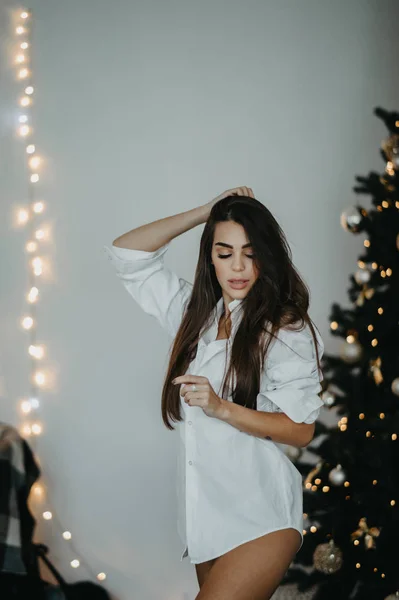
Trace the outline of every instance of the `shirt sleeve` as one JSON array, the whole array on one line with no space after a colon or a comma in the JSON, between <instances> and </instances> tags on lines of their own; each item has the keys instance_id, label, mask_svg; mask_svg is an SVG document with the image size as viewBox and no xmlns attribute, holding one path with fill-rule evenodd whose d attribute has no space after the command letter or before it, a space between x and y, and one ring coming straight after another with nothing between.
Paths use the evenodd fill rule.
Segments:
<instances>
[{"instance_id":1,"label":"shirt sleeve","mask_svg":"<svg viewBox=\"0 0 399 600\"><path fill-rule=\"evenodd\" d=\"M104 250L108 258L115 267L117 276L121 281L127 291L144 311L156 318L159 323L171 336L175 337L181 322L186 304L191 296L192 284L180 277L164 264L164 256L169 247L170 242L153 251L148 251L122 248L115 246L104 246Z\"/></svg>"},{"instance_id":2,"label":"shirt sleeve","mask_svg":"<svg viewBox=\"0 0 399 600\"><path fill-rule=\"evenodd\" d=\"M277 334L277 339L272 340L266 357L264 374L262 372L260 391L257 397L257 409L269 412L283 412L295 422L313 423L317 418L324 403L318 394L322 390L321 379L318 369L314 341L309 327L307 323L303 331L294 331L286 329L280 329ZM316 334L320 360L324 351L324 344L316 329Z\"/></svg>"}]
</instances>

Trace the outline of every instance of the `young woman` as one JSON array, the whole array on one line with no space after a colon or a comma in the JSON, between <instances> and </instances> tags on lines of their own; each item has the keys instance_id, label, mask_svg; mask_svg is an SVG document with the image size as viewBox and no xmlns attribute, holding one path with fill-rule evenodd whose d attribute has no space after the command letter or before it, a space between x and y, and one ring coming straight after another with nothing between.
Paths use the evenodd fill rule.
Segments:
<instances>
[{"instance_id":1,"label":"young woman","mask_svg":"<svg viewBox=\"0 0 399 600\"><path fill-rule=\"evenodd\" d=\"M197 600L265 600L271 597L303 542L302 476L283 451L281 443L304 448L313 438L315 421L323 404L320 398L322 376L320 361L325 346L308 313L310 293L291 260L291 251L282 230L268 209L255 198L251 188L240 187L228 190L210 202L197 208L143 225L118 237L106 251L126 289L145 312L155 317L173 339L162 394L162 416L166 427L179 430L180 450L178 457L178 529L186 555L195 566L200 588ZM172 239L204 222L193 285L181 278L164 264L164 256Z\"/></svg>"}]
</instances>

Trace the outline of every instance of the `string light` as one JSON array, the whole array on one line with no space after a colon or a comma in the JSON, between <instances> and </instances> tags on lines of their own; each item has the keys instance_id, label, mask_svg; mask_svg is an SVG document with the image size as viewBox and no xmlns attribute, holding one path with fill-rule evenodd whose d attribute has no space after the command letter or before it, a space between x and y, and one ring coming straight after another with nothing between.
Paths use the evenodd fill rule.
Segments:
<instances>
[{"instance_id":1,"label":"string light","mask_svg":"<svg viewBox=\"0 0 399 600\"><path fill-rule=\"evenodd\" d=\"M28 254L33 255L29 262L29 291L26 295L26 299L30 313L21 319L21 325L29 334L28 352L31 357L31 367L32 371L30 381L31 385L30 396L21 400L19 404L19 409L24 421L20 424L20 432L23 437L32 438L32 442L43 433L43 425L38 418L37 412L40 407L39 390L49 382L49 374L46 369L36 370L35 362L45 357L45 349L43 345L36 342L36 306L41 296L36 282L38 277L45 273L45 262L42 257L38 255L40 251L40 243L48 239L48 230L42 225L38 227L35 220L45 212L45 202L35 199L36 184L40 181L40 175L38 171L42 164L42 158L36 154L36 145L30 142L25 149L28 156L27 163L31 172L29 176L29 208L19 208L17 215L17 225L23 226L27 224L30 226L29 239L26 243L25 249ZM19 115L17 132L22 139L34 134L31 125L32 116L29 111L33 103L32 62L28 50L31 46L31 30L29 25L32 19L31 11L24 10L18 15L22 22L15 28L16 36L22 36L22 40L18 45L19 49L14 62L18 69L16 74L18 79L23 81L24 89L18 101L19 106L28 109ZM59 529L62 533L62 538L71 544L72 534L60 526L55 514L49 510L42 510L42 517L45 522L57 521ZM32 496L39 502L43 502L46 496L43 484L36 482L32 487ZM105 581L106 573L100 572L96 576L86 564L87 571L100 581ZM81 566L81 560L75 558L69 562L71 567L76 569ZM36 458L40 466L40 461L35 447Z\"/></svg>"}]
</instances>

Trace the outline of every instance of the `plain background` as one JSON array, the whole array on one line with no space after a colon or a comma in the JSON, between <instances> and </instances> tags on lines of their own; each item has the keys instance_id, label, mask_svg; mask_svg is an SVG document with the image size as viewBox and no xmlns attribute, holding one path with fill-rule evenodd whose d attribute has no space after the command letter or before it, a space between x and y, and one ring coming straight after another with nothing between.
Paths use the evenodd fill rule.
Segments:
<instances>
[{"instance_id":1,"label":"plain background","mask_svg":"<svg viewBox=\"0 0 399 600\"><path fill-rule=\"evenodd\" d=\"M194 568L187 560L180 562L181 546L176 532L175 473L176 435L165 429L160 416L160 394L169 340L155 320L141 312L121 286L102 250L117 236L137 226L203 204L230 187L245 185L252 187L257 198L271 209L288 236L295 262L311 290L311 314L330 352L338 350L337 340L330 336L328 315L333 300L348 305L347 287L364 239L345 232L339 222L341 212L354 203L354 176L385 168L378 151L387 129L372 113L375 105L397 110L399 85L396 75L398 3L393 0L269 0L143 1L113 0L31 0L34 20L34 139L44 162L36 194L48 204L42 221L52 234L42 253L49 265L40 282L41 299L38 308L38 339L46 345L45 368L52 384L42 392L40 417L45 430L36 445L48 491L47 501L37 505L38 532L50 546L52 558L68 580L87 578L91 572L107 571L106 587L120 600L190 600L198 590ZM15 79L16 38L13 26L15 10L27 7L5 0L0 1L0 174L1 206L0 233L0 348L1 420L17 425L21 421L16 405L30 391L27 335L19 323L27 308L26 229L14 227L15 211L27 203L28 181L23 141L15 135L19 112L17 100L23 85ZM166 260L179 274L192 282L202 225L173 241ZM75 572L68 564L76 555L59 534L69 528L83 567ZM50 505L61 524L41 521L41 511Z\"/></svg>"}]
</instances>

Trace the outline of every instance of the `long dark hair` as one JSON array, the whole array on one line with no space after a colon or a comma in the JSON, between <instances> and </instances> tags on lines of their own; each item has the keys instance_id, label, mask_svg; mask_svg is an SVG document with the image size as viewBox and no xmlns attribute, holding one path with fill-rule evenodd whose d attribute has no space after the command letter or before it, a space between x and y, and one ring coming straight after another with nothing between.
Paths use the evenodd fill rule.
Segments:
<instances>
[{"instance_id":1,"label":"long dark hair","mask_svg":"<svg viewBox=\"0 0 399 600\"><path fill-rule=\"evenodd\" d=\"M199 335L204 325L208 320L222 294L222 289L217 279L211 260L211 255L216 223L232 221L242 225L251 243L258 275L257 279L242 302L242 316L232 344L231 358L223 384L222 397L226 398L227 382L236 377L236 385L232 393L233 402L256 410L256 398L259 391L261 373L269 346L277 331L283 327L300 330L308 324L314 340L318 367L321 372L317 341L312 321L308 314L309 300L309 289L292 263L292 254L284 233L270 211L258 200L245 196L233 195L224 198L215 203L206 222L200 241L199 255L191 295L186 306L179 329L174 340L162 391L162 419L168 429L175 429L170 421L181 421L180 386L172 385L172 380L186 372L190 363L196 356Z\"/></svg>"}]
</instances>

